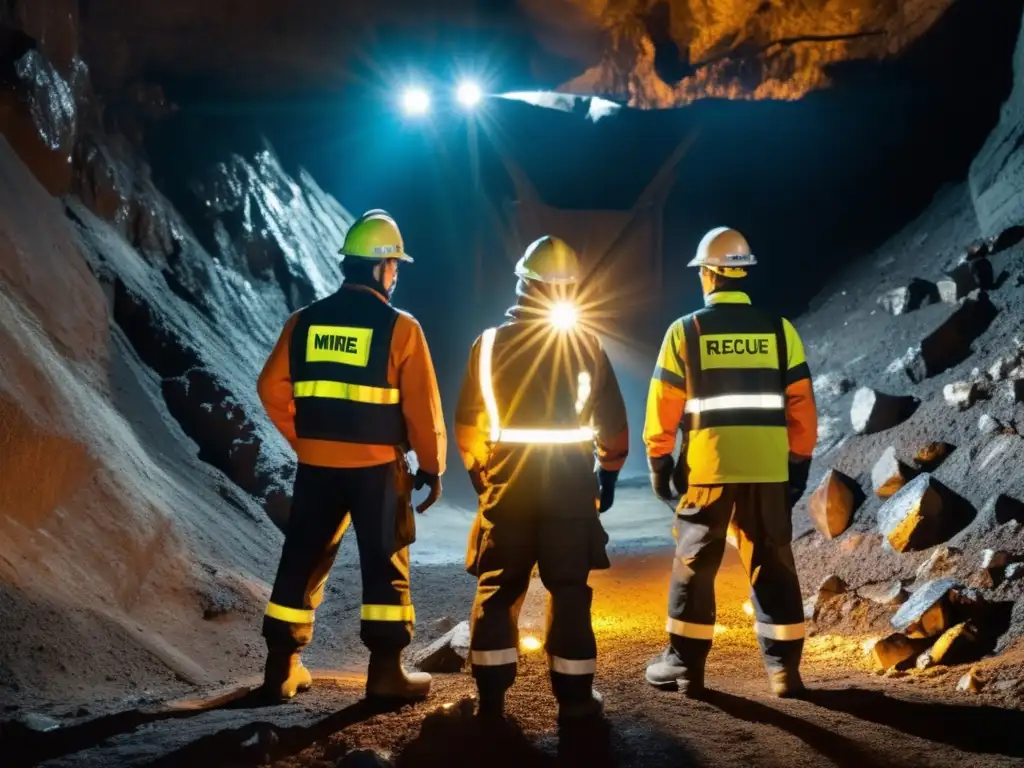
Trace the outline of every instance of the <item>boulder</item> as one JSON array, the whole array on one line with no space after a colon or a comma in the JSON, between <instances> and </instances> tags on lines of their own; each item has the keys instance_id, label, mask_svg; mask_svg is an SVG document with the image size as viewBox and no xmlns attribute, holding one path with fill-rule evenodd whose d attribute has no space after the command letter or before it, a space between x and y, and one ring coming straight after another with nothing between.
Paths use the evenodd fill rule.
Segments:
<instances>
[{"instance_id":1,"label":"boulder","mask_svg":"<svg viewBox=\"0 0 1024 768\"><path fill-rule=\"evenodd\" d=\"M931 474L923 473L892 495L878 511L879 529L889 546L899 552L924 549L937 544L943 527L944 500Z\"/></svg>"},{"instance_id":2,"label":"boulder","mask_svg":"<svg viewBox=\"0 0 1024 768\"><path fill-rule=\"evenodd\" d=\"M937 287L934 283L916 278L913 278L907 286L902 286L886 292L877 299L877 303L887 312L895 316L901 315L939 301L939 292Z\"/></svg>"},{"instance_id":3,"label":"boulder","mask_svg":"<svg viewBox=\"0 0 1024 768\"><path fill-rule=\"evenodd\" d=\"M980 675L977 670L972 668L964 675L959 680L956 687L958 691L964 692L979 693L985 684L985 680Z\"/></svg>"},{"instance_id":4,"label":"boulder","mask_svg":"<svg viewBox=\"0 0 1024 768\"><path fill-rule=\"evenodd\" d=\"M469 644L470 628L468 620L459 624L443 636L424 648L418 650L411 653L408 658L409 663L422 671L434 673L456 673L462 670L469 655Z\"/></svg>"},{"instance_id":5,"label":"boulder","mask_svg":"<svg viewBox=\"0 0 1024 768\"><path fill-rule=\"evenodd\" d=\"M947 272L946 276L938 281L937 286L939 297L943 303L956 304L963 298L967 297L971 292L981 287L969 262L963 262Z\"/></svg>"},{"instance_id":6,"label":"boulder","mask_svg":"<svg viewBox=\"0 0 1024 768\"><path fill-rule=\"evenodd\" d=\"M847 530L856 506L852 479L835 469L830 469L810 497L808 508L810 519L815 528L827 539L832 539Z\"/></svg>"},{"instance_id":7,"label":"boulder","mask_svg":"<svg viewBox=\"0 0 1024 768\"><path fill-rule=\"evenodd\" d=\"M979 381L959 381L945 385L943 389L943 395L947 404L962 411L968 409L982 397L984 390Z\"/></svg>"},{"instance_id":8,"label":"boulder","mask_svg":"<svg viewBox=\"0 0 1024 768\"><path fill-rule=\"evenodd\" d=\"M977 584L986 589L996 588L1005 579L1005 569L1011 562L1011 556L1007 552L1000 550L985 549L982 554L979 571L974 578L973 583Z\"/></svg>"},{"instance_id":9,"label":"boulder","mask_svg":"<svg viewBox=\"0 0 1024 768\"><path fill-rule=\"evenodd\" d=\"M914 465L919 471L931 472L938 468L955 449L953 445L941 441L931 443L918 450L913 460Z\"/></svg>"},{"instance_id":10,"label":"boulder","mask_svg":"<svg viewBox=\"0 0 1024 768\"><path fill-rule=\"evenodd\" d=\"M893 628L911 638L927 638L940 636L949 626L948 598L951 591L957 586L955 579L943 578L926 583L916 590L891 619Z\"/></svg>"},{"instance_id":11,"label":"boulder","mask_svg":"<svg viewBox=\"0 0 1024 768\"><path fill-rule=\"evenodd\" d=\"M952 627L943 633L931 648L919 657L916 667L923 669L935 665L951 665L963 663L977 659L982 653L978 640L978 631L972 624L965 622Z\"/></svg>"},{"instance_id":12,"label":"boulder","mask_svg":"<svg viewBox=\"0 0 1024 768\"><path fill-rule=\"evenodd\" d=\"M896 606L905 603L910 596L899 581L884 583L868 584L861 587L857 590L859 596L871 602L885 606Z\"/></svg>"},{"instance_id":13,"label":"boulder","mask_svg":"<svg viewBox=\"0 0 1024 768\"><path fill-rule=\"evenodd\" d=\"M854 395L850 417L854 431L858 434L871 434L895 427L909 417L918 402L915 397L890 395L862 386Z\"/></svg>"},{"instance_id":14,"label":"boulder","mask_svg":"<svg viewBox=\"0 0 1024 768\"><path fill-rule=\"evenodd\" d=\"M929 558L920 565L915 574L917 580L922 581L935 578L949 572L954 568L963 555L963 551L955 547L942 546L935 549Z\"/></svg>"},{"instance_id":15,"label":"boulder","mask_svg":"<svg viewBox=\"0 0 1024 768\"><path fill-rule=\"evenodd\" d=\"M913 659L928 647L928 639L911 638L899 633L894 633L876 642L872 648L871 652L876 665L882 670L887 670L898 667Z\"/></svg>"},{"instance_id":16,"label":"boulder","mask_svg":"<svg viewBox=\"0 0 1024 768\"><path fill-rule=\"evenodd\" d=\"M971 344L991 323L998 311L985 294L980 294L977 298L969 297L960 302L960 306L935 329L924 338L918 346L911 348L900 363L911 382L920 383L966 360L971 353Z\"/></svg>"},{"instance_id":17,"label":"boulder","mask_svg":"<svg viewBox=\"0 0 1024 768\"><path fill-rule=\"evenodd\" d=\"M871 474L873 491L881 498L889 498L905 485L911 472L909 468L895 456L895 447L888 447L876 463Z\"/></svg>"}]
</instances>

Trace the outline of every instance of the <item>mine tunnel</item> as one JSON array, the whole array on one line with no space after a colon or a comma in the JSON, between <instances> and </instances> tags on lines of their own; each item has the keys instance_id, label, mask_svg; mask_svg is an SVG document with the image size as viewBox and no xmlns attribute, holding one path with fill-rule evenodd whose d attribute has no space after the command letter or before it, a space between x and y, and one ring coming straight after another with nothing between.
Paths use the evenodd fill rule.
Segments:
<instances>
[{"instance_id":1,"label":"mine tunnel","mask_svg":"<svg viewBox=\"0 0 1024 768\"><path fill-rule=\"evenodd\" d=\"M1024 364L1024 2L853 3L857 13L777 2L631 2L609 7L577 0L356 3L141 4L123 0L13 0L0 9L4 66L0 158L0 752L3 765L556 766L1015 765L1024 753Z\"/></svg>"}]
</instances>

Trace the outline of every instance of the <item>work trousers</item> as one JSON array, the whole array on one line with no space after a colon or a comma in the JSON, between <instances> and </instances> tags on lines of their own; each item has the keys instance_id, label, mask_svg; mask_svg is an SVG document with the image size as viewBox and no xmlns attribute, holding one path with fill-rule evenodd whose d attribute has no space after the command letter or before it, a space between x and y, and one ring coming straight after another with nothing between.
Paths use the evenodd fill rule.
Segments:
<instances>
[{"instance_id":1,"label":"work trousers","mask_svg":"<svg viewBox=\"0 0 1024 768\"><path fill-rule=\"evenodd\" d=\"M751 584L755 623L754 627L768 672L796 670L799 666L804 640L803 612L800 588L791 546L792 525L787 482L690 487L677 512L674 530L676 549L671 580L667 630L670 636L670 645L682 666L700 673L711 647L716 620L714 583L731 529Z\"/></svg>"},{"instance_id":2,"label":"work trousers","mask_svg":"<svg viewBox=\"0 0 1024 768\"><path fill-rule=\"evenodd\" d=\"M396 463L368 467L335 469L300 464L297 471L292 506L280 563L263 625L263 634L270 649L291 652L301 651L312 639L315 612L322 600L325 585L347 527L353 523L357 540L362 578L361 640L371 651L398 652L411 642L415 615L410 598L408 545L414 537L411 504L406 489L406 476Z\"/></svg>"},{"instance_id":3,"label":"work trousers","mask_svg":"<svg viewBox=\"0 0 1024 768\"><path fill-rule=\"evenodd\" d=\"M467 569L479 579L472 614L471 645L472 671L482 696L503 694L514 682L517 670L519 636L518 619L535 564L541 580L550 595L545 643L554 694L560 703L589 700L596 667L596 642L591 623L592 591L587 582L590 570L610 567L605 548L608 538L600 522L597 507L597 486L591 463L551 450L525 461L507 482L491 480L482 496L467 555Z\"/></svg>"}]
</instances>

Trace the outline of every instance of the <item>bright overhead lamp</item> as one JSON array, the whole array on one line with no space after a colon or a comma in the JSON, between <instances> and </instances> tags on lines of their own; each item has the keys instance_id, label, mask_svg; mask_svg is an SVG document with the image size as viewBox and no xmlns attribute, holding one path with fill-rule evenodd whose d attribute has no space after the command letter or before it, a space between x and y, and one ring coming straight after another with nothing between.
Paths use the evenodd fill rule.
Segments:
<instances>
[{"instance_id":1,"label":"bright overhead lamp","mask_svg":"<svg viewBox=\"0 0 1024 768\"><path fill-rule=\"evenodd\" d=\"M466 108L474 108L479 104L483 97L483 93L479 84L473 81L468 80L460 83L457 88L456 93L456 98L461 105Z\"/></svg>"},{"instance_id":2,"label":"bright overhead lamp","mask_svg":"<svg viewBox=\"0 0 1024 768\"><path fill-rule=\"evenodd\" d=\"M431 103L430 94L424 88L418 87L410 87L403 93L401 101L402 110L406 115L413 116L420 116L425 114L429 111Z\"/></svg>"}]
</instances>

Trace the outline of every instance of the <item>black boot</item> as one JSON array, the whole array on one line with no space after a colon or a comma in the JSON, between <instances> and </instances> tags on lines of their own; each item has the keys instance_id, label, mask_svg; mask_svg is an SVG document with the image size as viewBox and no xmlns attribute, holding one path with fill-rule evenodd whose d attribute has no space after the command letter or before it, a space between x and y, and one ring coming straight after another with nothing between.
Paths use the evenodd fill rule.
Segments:
<instances>
[{"instance_id":1,"label":"black boot","mask_svg":"<svg viewBox=\"0 0 1024 768\"><path fill-rule=\"evenodd\" d=\"M477 715L482 718L493 719L502 719L504 716L505 694L505 690L497 691L485 689L480 689L477 710Z\"/></svg>"},{"instance_id":2,"label":"black boot","mask_svg":"<svg viewBox=\"0 0 1024 768\"><path fill-rule=\"evenodd\" d=\"M367 675L366 698L391 699L414 701L425 699L429 693L432 679L429 674L421 672L407 673L401 662L400 651L379 651L371 653Z\"/></svg>"},{"instance_id":3,"label":"black boot","mask_svg":"<svg viewBox=\"0 0 1024 768\"><path fill-rule=\"evenodd\" d=\"M563 725L576 723L600 717L603 713L604 708L602 695L597 690L592 690L590 698L577 701L568 701L559 703L558 721Z\"/></svg>"},{"instance_id":4,"label":"black boot","mask_svg":"<svg viewBox=\"0 0 1024 768\"><path fill-rule=\"evenodd\" d=\"M299 693L310 689L312 680L309 670L303 665L298 651L286 651L270 650L266 661L264 682L262 689L264 696L270 699L283 702L291 699Z\"/></svg>"}]
</instances>

